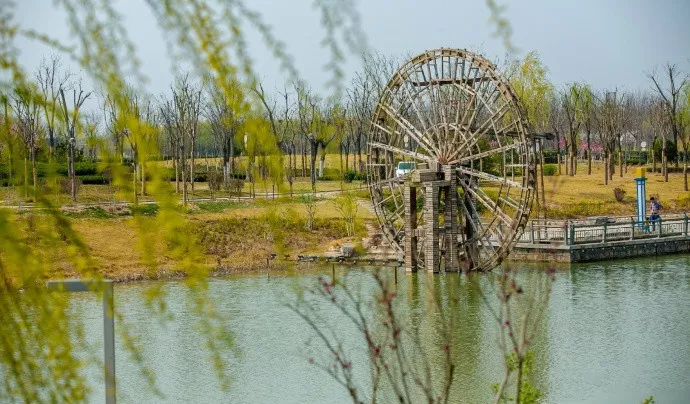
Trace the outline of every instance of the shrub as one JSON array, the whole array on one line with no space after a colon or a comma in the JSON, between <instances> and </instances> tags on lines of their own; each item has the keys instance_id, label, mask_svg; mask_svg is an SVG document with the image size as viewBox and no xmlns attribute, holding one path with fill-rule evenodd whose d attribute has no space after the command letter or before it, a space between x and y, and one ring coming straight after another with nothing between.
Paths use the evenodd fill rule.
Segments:
<instances>
[{"instance_id":1,"label":"shrub","mask_svg":"<svg viewBox=\"0 0 690 404\"><path fill-rule=\"evenodd\" d=\"M132 215L151 216L155 216L159 210L159 206L156 204L141 204L143 205L131 206L131 211Z\"/></svg>"},{"instance_id":2,"label":"shrub","mask_svg":"<svg viewBox=\"0 0 690 404\"><path fill-rule=\"evenodd\" d=\"M366 179L365 173L357 172L354 170L346 170L343 176L343 180L347 183L350 183L354 181L361 181Z\"/></svg>"},{"instance_id":3,"label":"shrub","mask_svg":"<svg viewBox=\"0 0 690 404\"><path fill-rule=\"evenodd\" d=\"M553 164L545 164L543 167L543 175L546 176L552 176L556 174L557 170L557 165Z\"/></svg>"},{"instance_id":4,"label":"shrub","mask_svg":"<svg viewBox=\"0 0 690 404\"><path fill-rule=\"evenodd\" d=\"M667 161L671 162L676 160L678 156L678 152L676 144L672 140L666 139L666 151ZM662 146L662 138L657 138L653 145L653 151L655 158L657 162L661 162Z\"/></svg>"},{"instance_id":5,"label":"shrub","mask_svg":"<svg viewBox=\"0 0 690 404\"><path fill-rule=\"evenodd\" d=\"M690 208L690 193L680 193L675 199L675 207L678 209L686 209Z\"/></svg>"},{"instance_id":6,"label":"shrub","mask_svg":"<svg viewBox=\"0 0 690 404\"><path fill-rule=\"evenodd\" d=\"M513 167L511 172L511 168L506 167L506 175L509 175L522 176L522 169L518 167L514 168Z\"/></svg>"},{"instance_id":7,"label":"shrub","mask_svg":"<svg viewBox=\"0 0 690 404\"><path fill-rule=\"evenodd\" d=\"M90 176L98 174L98 167L97 163L91 162L75 162L74 168L76 176ZM68 163L63 163L58 166L56 170L57 174L64 176L68 176Z\"/></svg>"},{"instance_id":8,"label":"shrub","mask_svg":"<svg viewBox=\"0 0 690 404\"><path fill-rule=\"evenodd\" d=\"M4 187L13 186L19 186L23 184L23 176L19 177L15 176L10 180L9 178L0 178L0 186Z\"/></svg>"},{"instance_id":9,"label":"shrub","mask_svg":"<svg viewBox=\"0 0 690 404\"><path fill-rule=\"evenodd\" d=\"M625 197L626 191L619 187L618 187L613 190L615 199L618 202L623 202Z\"/></svg>"},{"instance_id":10,"label":"shrub","mask_svg":"<svg viewBox=\"0 0 690 404\"><path fill-rule=\"evenodd\" d=\"M109 178L103 175L83 175L85 176L80 176L79 179L80 180L82 184L101 185L106 185L110 183L110 182Z\"/></svg>"},{"instance_id":11,"label":"shrub","mask_svg":"<svg viewBox=\"0 0 690 404\"><path fill-rule=\"evenodd\" d=\"M197 182L207 182L209 173L205 172L196 172L195 170L194 175L194 181Z\"/></svg>"},{"instance_id":12,"label":"shrub","mask_svg":"<svg viewBox=\"0 0 690 404\"><path fill-rule=\"evenodd\" d=\"M323 176L316 178L320 181L335 181L340 180L340 171L339 169L331 168L324 168Z\"/></svg>"},{"instance_id":13,"label":"shrub","mask_svg":"<svg viewBox=\"0 0 690 404\"><path fill-rule=\"evenodd\" d=\"M210 190L214 192L220 191L222 185L223 179L223 174L217 171L210 171L207 176L208 184Z\"/></svg>"},{"instance_id":14,"label":"shrub","mask_svg":"<svg viewBox=\"0 0 690 404\"><path fill-rule=\"evenodd\" d=\"M223 187L226 192L234 192L238 194L239 195L244 187L244 183L245 183L244 179L232 178L226 183L225 183Z\"/></svg>"},{"instance_id":15,"label":"shrub","mask_svg":"<svg viewBox=\"0 0 690 404\"><path fill-rule=\"evenodd\" d=\"M71 179L69 178L61 178L59 183L60 187L60 192L64 194L71 194ZM80 185L82 184L81 179L82 178L76 178L75 181L75 186L77 195L79 192Z\"/></svg>"}]
</instances>

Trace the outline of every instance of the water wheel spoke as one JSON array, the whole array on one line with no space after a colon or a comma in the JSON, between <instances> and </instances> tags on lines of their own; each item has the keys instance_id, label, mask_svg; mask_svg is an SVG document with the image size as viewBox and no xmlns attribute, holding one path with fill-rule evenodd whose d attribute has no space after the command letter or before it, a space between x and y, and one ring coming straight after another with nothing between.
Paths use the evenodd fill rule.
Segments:
<instances>
[{"instance_id":1,"label":"water wheel spoke","mask_svg":"<svg viewBox=\"0 0 690 404\"><path fill-rule=\"evenodd\" d=\"M487 173L467 167L460 166L456 168L457 171L466 175L486 180L500 184L506 185L517 188L521 190L526 190L526 188L522 186L522 184L504 177L500 177Z\"/></svg>"},{"instance_id":2,"label":"water wheel spoke","mask_svg":"<svg viewBox=\"0 0 690 404\"><path fill-rule=\"evenodd\" d=\"M495 126L495 122L503 117L510 109L510 103L505 102L498 111L494 113L490 116L480 125L478 129L470 134L471 143L465 142L450 158L455 158L458 154L464 150L471 150L478 142L482 138L488 134L490 129L493 127L493 134L497 137L502 134L500 132L496 132Z\"/></svg>"},{"instance_id":3,"label":"water wheel spoke","mask_svg":"<svg viewBox=\"0 0 690 404\"><path fill-rule=\"evenodd\" d=\"M491 250L489 255L497 254L496 250L488 237L487 231L486 229L479 219L478 213L472 204L468 204L472 210L472 212L469 211L465 203L461 201L459 204L464 212L465 214L466 221L468 221L473 229L475 235L469 239L465 240L465 244L479 243L484 249L490 249ZM476 263L479 257L472 257Z\"/></svg>"},{"instance_id":4,"label":"water wheel spoke","mask_svg":"<svg viewBox=\"0 0 690 404\"><path fill-rule=\"evenodd\" d=\"M406 134L407 134L413 139L422 147L426 150L429 155L438 155L438 150L432 145L427 142L423 134L417 130L412 123L409 122L409 121L387 105L381 105L381 110L387 113L389 117L395 121L400 127L404 129Z\"/></svg>"},{"instance_id":5,"label":"water wheel spoke","mask_svg":"<svg viewBox=\"0 0 690 404\"><path fill-rule=\"evenodd\" d=\"M398 148L394 146L388 145L382 143L369 141L368 144L373 147L380 149L407 156L408 157L419 160L423 160L429 162L435 162L435 159L425 155L416 152Z\"/></svg>"},{"instance_id":6,"label":"water wheel spoke","mask_svg":"<svg viewBox=\"0 0 690 404\"><path fill-rule=\"evenodd\" d=\"M499 147L487 150L476 154L470 155L452 161L448 164L464 164L484 158L488 157L507 151L519 149L525 146L520 143L511 143L506 145Z\"/></svg>"},{"instance_id":7,"label":"water wheel spoke","mask_svg":"<svg viewBox=\"0 0 690 404\"><path fill-rule=\"evenodd\" d=\"M463 185L463 189L470 194L490 212L492 213L510 228L513 226L513 222L511 218L503 212L499 205L479 190L472 189L472 187L467 186Z\"/></svg>"}]
</instances>

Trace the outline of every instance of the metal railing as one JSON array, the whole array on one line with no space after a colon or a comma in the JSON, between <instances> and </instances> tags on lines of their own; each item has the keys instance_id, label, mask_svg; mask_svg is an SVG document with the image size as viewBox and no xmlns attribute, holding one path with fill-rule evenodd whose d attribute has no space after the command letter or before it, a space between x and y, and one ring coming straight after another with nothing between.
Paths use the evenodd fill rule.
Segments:
<instances>
[{"instance_id":1,"label":"metal railing","mask_svg":"<svg viewBox=\"0 0 690 404\"><path fill-rule=\"evenodd\" d=\"M533 220L528 223L523 233L519 239L517 244L557 244L572 245L601 243L617 241L669 237L674 236L689 236L689 218L687 214L678 215L664 215L657 221L638 222L636 217L606 217L572 220Z\"/></svg>"}]
</instances>

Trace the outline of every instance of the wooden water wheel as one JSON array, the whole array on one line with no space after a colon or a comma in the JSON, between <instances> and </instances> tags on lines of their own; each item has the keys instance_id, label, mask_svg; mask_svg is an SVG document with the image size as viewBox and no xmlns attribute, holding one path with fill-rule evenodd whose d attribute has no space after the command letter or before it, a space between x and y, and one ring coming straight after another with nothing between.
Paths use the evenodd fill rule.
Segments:
<instances>
[{"instance_id":1,"label":"wooden water wheel","mask_svg":"<svg viewBox=\"0 0 690 404\"><path fill-rule=\"evenodd\" d=\"M533 139L528 135L527 126L514 92L509 83L486 58L465 50L443 48L422 53L403 64L394 74L381 94L372 119L368 150L367 175L372 201L383 232L394 247L405 254L406 267L411 271L420 267L432 270L488 270L500 263L517 241L529 217L535 186L535 155Z\"/></svg>"}]
</instances>

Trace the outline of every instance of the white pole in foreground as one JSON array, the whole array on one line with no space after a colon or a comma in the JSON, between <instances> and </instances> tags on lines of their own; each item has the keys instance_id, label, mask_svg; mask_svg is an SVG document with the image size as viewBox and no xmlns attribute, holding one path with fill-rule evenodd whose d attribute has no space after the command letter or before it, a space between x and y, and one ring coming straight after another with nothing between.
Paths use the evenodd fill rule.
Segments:
<instances>
[{"instance_id":1,"label":"white pole in foreground","mask_svg":"<svg viewBox=\"0 0 690 404\"><path fill-rule=\"evenodd\" d=\"M49 290L54 290L70 292L79 292L98 291L101 286L103 290L104 349L105 394L106 398L106 404L116 404L116 398L115 354L114 335L114 307L113 284L113 280L84 280L74 279L72 280L64 280L48 281L47 286Z\"/></svg>"}]
</instances>

